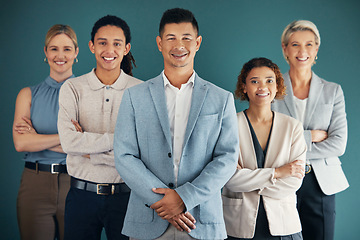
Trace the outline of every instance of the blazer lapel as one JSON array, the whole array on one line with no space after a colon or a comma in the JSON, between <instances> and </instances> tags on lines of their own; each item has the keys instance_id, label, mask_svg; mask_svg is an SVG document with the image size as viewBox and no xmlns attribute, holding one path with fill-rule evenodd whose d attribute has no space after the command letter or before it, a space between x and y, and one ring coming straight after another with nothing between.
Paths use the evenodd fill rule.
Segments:
<instances>
[{"instance_id":1,"label":"blazer lapel","mask_svg":"<svg viewBox=\"0 0 360 240\"><path fill-rule=\"evenodd\" d=\"M293 98L294 94L293 93L292 86L290 78L288 71L287 73L283 74L284 81L286 86L287 95L285 95L284 100L286 107L287 107L291 117L297 119L297 116L295 108L295 104Z\"/></svg>"},{"instance_id":2,"label":"blazer lapel","mask_svg":"<svg viewBox=\"0 0 360 240\"><path fill-rule=\"evenodd\" d=\"M240 152L240 156L242 167L248 168L253 170L258 168L255 150L251 133L249 125L247 120L243 111L239 113L238 114L238 128L240 139L239 138ZM242 159L247 159L246 162L246 166L244 166L244 160Z\"/></svg>"},{"instance_id":3,"label":"blazer lapel","mask_svg":"<svg viewBox=\"0 0 360 240\"><path fill-rule=\"evenodd\" d=\"M191 105L188 120L184 138L184 141L183 148L185 147L188 141L193 130L199 115L200 111L202 108L208 89L207 83L204 81L196 74L195 76L194 83L194 87L192 95Z\"/></svg>"},{"instance_id":4,"label":"blazer lapel","mask_svg":"<svg viewBox=\"0 0 360 240\"><path fill-rule=\"evenodd\" d=\"M312 73L312 77L310 85L310 89L309 93L308 100L305 112L305 117L303 125L304 125L304 129L307 129L312 117L314 112L320 96L323 89L323 85L319 77L313 72Z\"/></svg>"},{"instance_id":5,"label":"blazer lapel","mask_svg":"<svg viewBox=\"0 0 360 240\"><path fill-rule=\"evenodd\" d=\"M154 79L150 80L149 88L155 108L156 109L159 120L162 127L163 132L170 147L172 148L171 137L170 128L167 109L165 93L163 80L161 75L160 75Z\"/></svg>"}]
</instances>

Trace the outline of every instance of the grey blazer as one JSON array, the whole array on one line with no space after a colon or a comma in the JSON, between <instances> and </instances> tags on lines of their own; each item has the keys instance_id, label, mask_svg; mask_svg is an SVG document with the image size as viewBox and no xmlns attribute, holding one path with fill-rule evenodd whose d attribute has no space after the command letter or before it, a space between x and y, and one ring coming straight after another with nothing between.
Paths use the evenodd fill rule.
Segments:
<instances>
[{"instance_id":1,"label":"grey blazer","mask_svg":"<svg viewBox=\"0 0 360 240\"><path fill-rule=\"evenodd\" d=\"M305 117L303 125L304 129L304 134L308 149L307 154L307 162L310 162L320 187L324 194L329 195L345 190L349 185L341 166L340 156L344 154L346 148L347 138L347 124L344 95L341 86L335 83L325 81L319 77L313 72L311 81L309 94L305 112ZM293 92L289 72L283 75L287 90L287 94L283 100L276 100L272 105L273 110L286 114L299 120L296 111L295 104L293 98ZM328 138L322 142L314 143L311 140L311 130L324 130L328 132Z\"/></svg>"}]
</instances>

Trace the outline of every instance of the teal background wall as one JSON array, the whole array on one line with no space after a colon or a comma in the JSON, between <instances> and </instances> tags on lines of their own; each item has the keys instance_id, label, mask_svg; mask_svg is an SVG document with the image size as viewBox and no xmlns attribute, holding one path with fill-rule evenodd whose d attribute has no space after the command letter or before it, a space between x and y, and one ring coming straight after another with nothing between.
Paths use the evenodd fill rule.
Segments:
<instances>
[{"instance_id":1,"label":"teal background wall","mask_svg":"<svg viewBox=\"0 0 360 240\"><path fill-rule=\"evenodd\" d=\"M243 64L251 58L262 56L272 59L285 73L289 68L282 56L280 40L281 33L286 25L295 19L305 19L313 21L318 27L322 40L317 63L313 69L319 76L342 85L345 95L349 129L349 138L346 152L341 158L344 170L350 183L350 188L337 195L337 203L336 239L358 239L360 232L358 219L360 215L358 196L360 195L360 163L357 149L360 142L359 112L360 81L358 76L360 49L360 1L342 0L305 0L301 1L285 0L249 0L190 0L177 1L171 0L89 0L85 1L64 0L60 1L48 0L13 0L0 2L0 64L1 102L0 127L1 131L0 194L0 239L19 239L16 216L16 198L24 163L20 160L24 154L15 152L12 140L12 124L16 97L21 88L39 83L49 75L49 66L43 63L44 56L43 49L45 35L49 27L57 23L67 24L73 27L77 34L80 48L79 63L73 66L74 73L78 76L88 72L95 66L95 59L90 52L87 45L90 38L91 29L96 20L107 14L118 15L127 21L132 31L132 51L138 67L133 71L136 77L145 80L157 75L161 72L163 67L162 56L158 51L155 40L161 15L167 8L182 7L191 10L198 20L203 43L196 57L195 69L200 76L230 91L234 91L237 76ZM237 102L237 111L243 110L247 104Z\"/></svg>"}]
</instances>

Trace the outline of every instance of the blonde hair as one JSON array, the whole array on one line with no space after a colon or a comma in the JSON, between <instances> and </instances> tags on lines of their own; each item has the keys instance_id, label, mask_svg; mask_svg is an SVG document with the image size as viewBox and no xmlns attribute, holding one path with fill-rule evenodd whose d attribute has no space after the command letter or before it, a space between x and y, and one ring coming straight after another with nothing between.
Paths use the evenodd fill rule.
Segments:
<instances>
[{"instance_id":1,"label":"blonde hair","mask_svg":"<svg viewBox=\"0 0 360 240\"><path fill-rule=\"evenodd\" d=\"M293 33L299 31L310 31L314 34L315 38L315 43L319 48L321 42L320 38L320 34L316 26L313 22L306 20L296 20L287 25L282 34L281 39L281 43L285 46L287 46L290 38ZM287 58L284 52L284 49L282 49L284 58L288 62Z\"/></svg>"},{"instance_id":2,"label":"blonde hair","mask_svg":"<svg viewBox=\"0 0 360 240\"><path fill-rule=\"evenodd\" d=\"M66 34L72 41L75 47L76 50L78 47L77 37L75 31L69 26L68 25L56 24L57 25L53 25L48 31L45 38L45 47L47 50L47 47L52 38L60 34Z\"/></svg>"}]
</instances>

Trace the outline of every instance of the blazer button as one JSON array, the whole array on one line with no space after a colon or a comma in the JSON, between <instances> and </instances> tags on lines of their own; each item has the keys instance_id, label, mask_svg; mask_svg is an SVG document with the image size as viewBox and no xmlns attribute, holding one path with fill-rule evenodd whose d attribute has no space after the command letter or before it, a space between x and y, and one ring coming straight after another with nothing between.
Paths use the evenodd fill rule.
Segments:
<instances>
[{"instance_id":1,"label":"blazer button","mask_svg":"<svg viewBox=\"0 0 360 240\"><path fill-rule=\"evenodd\" d=\"M173 183L169 183L168 185L171 189L172 187L173 189L174 185Z\"/></svg>"},{"instance_id":2,"label":"blazer button","mask_svg":"<svg viewBox=\"0 0 360 240\"><path fill-rule=\"evenodd\" d=\"M170 153L168 153L168 157L171 158L172 156L172 154Z\"/></svg>"}]
</instances>

